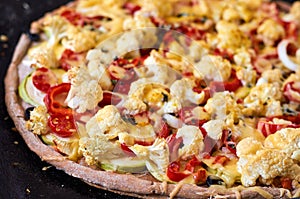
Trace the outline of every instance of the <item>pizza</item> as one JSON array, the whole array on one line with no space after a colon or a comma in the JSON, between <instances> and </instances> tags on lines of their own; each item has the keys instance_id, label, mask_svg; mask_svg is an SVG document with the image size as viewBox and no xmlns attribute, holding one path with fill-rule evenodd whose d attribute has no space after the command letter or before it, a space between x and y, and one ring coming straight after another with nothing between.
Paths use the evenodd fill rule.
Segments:
<instances>
[{"instance_id":1,"label":"pizza","mask_svg":"<svg viewBox=\"0 0 300 199\"><path fill-rule=\"evenodd\" d=\"M80 179L93 186L119 193L139 197L178 198L287 198L300 197L300 1L290 4L260 0L184 0L153 1L131 0L77 0L46 14L40 19L32 23L30 33L22 35L17 46L5 79L6 101L8 111L29 148L46 161L70 175Z\"/></svg>"}]
</instances>

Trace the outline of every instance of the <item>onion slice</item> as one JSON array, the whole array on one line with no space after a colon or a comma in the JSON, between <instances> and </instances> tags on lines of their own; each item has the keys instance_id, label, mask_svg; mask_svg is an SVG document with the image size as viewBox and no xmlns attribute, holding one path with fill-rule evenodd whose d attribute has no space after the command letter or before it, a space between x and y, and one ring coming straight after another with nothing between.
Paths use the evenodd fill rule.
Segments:
<instances>
[{"instance_id":1,"label":"onion slice","mask_svg":"<svg viewBox=\"0 0 300 199\"><path fill-rule=\"evenodd\" d=\"M278 54L279 58L284 65L284 66L293 71L296 71L299 66L300 65L294 62L290 59L288 54L287 52L287 48L289 44L293 44L294 43L290 40L283 40L278 44L277 51L278 49Z\"/></svg>"}]
</instances>

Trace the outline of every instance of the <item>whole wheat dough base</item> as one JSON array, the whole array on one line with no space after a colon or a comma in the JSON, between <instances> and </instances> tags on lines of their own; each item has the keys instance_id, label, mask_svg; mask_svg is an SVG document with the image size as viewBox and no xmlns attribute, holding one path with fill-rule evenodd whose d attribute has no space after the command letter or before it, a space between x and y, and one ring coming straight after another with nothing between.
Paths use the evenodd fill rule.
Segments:
<instances>
[{"instance_id":1,"label":"whole wheat dough base","mask_svg":"<svg viewBox=\"0 0 300 199\"><path fill-rule=\"evenodd\" d=\"M10 65L5 78L5 100L8 111L15 124L17 129L30 149L39 156L42 160L47 162L59 169L74 177L78 178L89 184L98 188L107 190L121 194L144 198L167 198L177 186L169 183L165 189L163 183L152 180L150 176L142 177L129 174L121 174L94 169L77 163L67 159L62 155L43 143L38 136L27 130L25 127L24 110L26 109L22 105L22 101L18 94L19 76L18 71L21 61L26 54L27 50L31 43L29 37L23 33L17 45ZM257 192L250 189L241 189L240 194L233 190L227 190L216 188L207 188L194 185L184 184L180 189L176 195L176 197L187 198L210 198L218 195L227 198L235 198L240 195L243 198L265 198ZM261 189L268 192L274 196L274 198L288 198L287 193L283 192L284 196L280 195L283 193L277 188L272 188L262 187Z\"/></svg>"}]
</instances>

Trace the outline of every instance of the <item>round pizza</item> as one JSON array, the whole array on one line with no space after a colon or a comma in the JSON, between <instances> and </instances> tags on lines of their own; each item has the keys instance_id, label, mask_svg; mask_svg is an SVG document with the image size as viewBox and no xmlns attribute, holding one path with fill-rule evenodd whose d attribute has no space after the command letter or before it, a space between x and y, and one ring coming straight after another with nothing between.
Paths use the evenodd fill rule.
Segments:
<instances>
[{"instance_id":1,"label":"round pizza","mask_svg":"<svg viewBox=\"0 0 300 199\"><path fill-rule=\"evenodd\" d=\"M46 161L70 175L80 179L93 186L119 193L138 197L179 198L288 198L300 196L300 1L290 4L263 0L154 0L150 1L136 0L77 0L48 13L31 24L30 33L22 35L5 78L6 102L9 113L30 149Z\"/></svg>"}]
</instances>

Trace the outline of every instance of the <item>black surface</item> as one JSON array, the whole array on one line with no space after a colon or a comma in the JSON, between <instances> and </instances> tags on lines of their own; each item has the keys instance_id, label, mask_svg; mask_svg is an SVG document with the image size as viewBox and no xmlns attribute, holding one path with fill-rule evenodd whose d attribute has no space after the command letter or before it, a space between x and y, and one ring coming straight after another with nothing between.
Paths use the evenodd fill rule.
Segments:
<instances>
[{"instance_id":1,"label":"black surface","mask_svg":"<svg viewBox=\"0 0 300 199\"><path fill-rule=\"evenodd\" d=\"M41 161L39 157L29 150L22 138L18 133L12 130L14 125L7 113L4 101L4 86L3 80L13 52L14 48L21 33L27 30L31 21L39 18L47 11L49 11L67 2L67 0L27 0L23 1L17 0L0 0L0 35L7 35L9 41L5 42L0 42L0 74L1 78L0 87L0 199L45 198L57 198L55 199L64 198L82 199L93 198L130 198L123 196L117 195L113 193L97 189L86 184L80 180L69 176L63 172L51 167L44 172L42 169L51 165Z\"/></svg>"}]
</instances>

